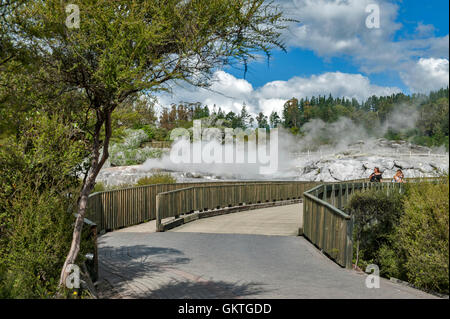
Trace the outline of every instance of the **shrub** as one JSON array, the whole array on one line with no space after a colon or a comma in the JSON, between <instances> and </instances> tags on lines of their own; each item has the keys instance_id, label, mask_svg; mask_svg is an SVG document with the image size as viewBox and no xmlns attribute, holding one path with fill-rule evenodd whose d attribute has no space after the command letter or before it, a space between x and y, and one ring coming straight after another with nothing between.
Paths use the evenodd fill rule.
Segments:
<instances>
[{"instance_id":1,"label":"shrub","mask_svg":"<svg viewBox=\"0 0 450 319\"><path fill-rule=\"evenodd\" d=\"M9 298L40 298L53 296L59 279L59 275L71 242L74 217L68 210L75 204L76 197L69 194L77 194L79 190L79 180L76 175L86 154L81 143L71 141L76 132L74 128L66 125L56 118L52 119L44 115L37 115L24 124L21 134L17 138L11 137L0 150L0 222L0 297Z\"/></svg>"},{"instance_id":2,"label":"shrub","mask_svg":"<svg viewBox=\"0 0 450 319\"><path fill-rule=\"evenodd\" d=\"M151 176L142 178L138 180L136 185L139 186L151 185L156 184L171 184L176 183L176 179L169 174L159 173Z\"/></svg>"},{"instance_id":3,"label":"shrub","mask_svg":"<svg viewBox=\"0 0 450 319\"><path fill-rule=\"evenodd\" d=\"M354 241L357 245L354 245L356 255L355 262L356 266L360 261L364 264L373 263L378 263L378 252L381 246L388 241L388 235L392 233L401 215L403 208L402 196L398 190L388 192L385 190L366 190L368 191L358 192L351 196L346 208L349 214L353 215L354 219Z\"/></svg>"},{"instance_id":4,"label":"shrub","mask_svg":"<svg viewBox=\"0 0 450 319\"><path fill-rule=\"evenodd\" d=\"M439 183L423 182L409 185L405 202L405 210L393 238L397 254L403 254L405 258L405 268L408 281L421 288L449 294L449 188L448 177L443 177Z\"/></svg>"},{"instance_id":5,"label":"shrub","mask_svg":"<svg viewBox=\"0 0 450 319\"><path fill-rule=\"evenodd\" d=\"M92 192L92 193L105 191L106 189L106 185L105 187L104 183L100 182L96 182L96 183Z\"/></svg>"},{"instance_id":6,"label":"shrub","mask_svg":"<svg viewBox=\"0 0 450 319\"><path fill-rule=\"evenodd\" d=\"M379 265L381 275L387 277L395 277L411 283L419 288L449 294L449 192L448 175L439 181L411 183L404 185L405 191L403 195L393 192L388 195L384 192L376 191L370 191L354 194L347 205L347 210L355 217L354 233L355 251L356 259L363 267L370 263Z\"/></svg>"},{"instance_id":7,"label":"shrub","mask_svg":"<svg viewBox=\"0 0 450 319\"><path fill-rule=\"evenodd\" d=\"M68 200L63 197L47 192L39 195L26 188L12 202L15 213L7 223L10 231L3 252L4 257L1 261L6 269L3 276L3 281L0 285L4 287L2 292L10 298L49 298L56 292L60 271L64 262L64 258L70 247L72 232L72 224L74 217L67 213Z\"/></svg>"},{"instance_id":8,"label":"shrub","mask_svg":"<svg viewBox=\"0 0 450 319\"><path fill-rule=\"evenodd\" d=\"M149 141L149 137L144 130L136 130L126 129L125 131L127 135L122 143L115 143L110 146L109 151L110 155L109 160L112 166L116 166L137 165L144 163L147 159L152 158L159 158L162 156L163 150L149 147L145 147L141 148L142 144Z\"/></svg>"},{"instance_id":9,"label":"shrub","mask_svg":"<svg viewBox=\"0 0 450 319\"><path fill-rule=\"evenodd\" d=\"M142 128L142 130L146 133L149 140L155 139L154 138L155 131L154 133L155 128L153 126L149 125L144 125Z\"/></svg>"}]
</instances>

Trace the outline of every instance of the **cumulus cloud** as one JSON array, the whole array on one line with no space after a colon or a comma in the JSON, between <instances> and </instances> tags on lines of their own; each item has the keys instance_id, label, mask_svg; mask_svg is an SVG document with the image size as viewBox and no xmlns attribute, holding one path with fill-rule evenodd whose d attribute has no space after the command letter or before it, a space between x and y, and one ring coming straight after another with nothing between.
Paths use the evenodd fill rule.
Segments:
<instances>
[{"instance_id":1,"label":"cumulus cloud","mask_svg":"<svg viewBox=\"0 0 450 319\"><path fill-rule=\"evenodd\" d=\"M389 0L304 0L276 0L287 17L299 20L301 23L292 23L282 36L288 46L311 50L324 59L340 56L349 57L359 68L362 74L368 74L388 71L398 73L403 82L414 92L428 92L448 85L449 36L435 37L435 26L418 22L414 32L399 39L395 35L403 27L397 20L400 6ZM252 113L262 111L267 114L274 110L280 111L285 101L293 97L298 98L329 94L362 100L372 95L389 95L401 91L395 87L375 86L366 75L332 72L306 77L294 77L286 81L276 81L270 82L259 88L255 88L246 80L237 78L223 71L216 71L213 83L209 90L185 86L173 87L173 95L166 94L159 96L160 105L183 102L199 102L211 106L215 105L225 110L238 112L245 102ZM378 3L380 10L380 27L371 29L366 26L366 20L369 14L366 10L367 5Z\"/></svg>"},{"instance_id":2,"label":"cumulus cloud","mask_svg":"<svg viewBox=\"0 0 450 319\"><path fill-rule=\"evenodd\" d=\"M445 59L426 58L422 58L407 71L400 74L404 82L410 87L413 92L426 93L437 88L449 86L449 60Z\"/></svg>"},{"instance_id":3,"label":"cumulus cloud","mask_svg":"<svg viewBox=\"0 0 450 319\"><path fill-rule=\"evenodd\" d=\"M390 95L401 91L397 87L383 87L372 84L368 78L360 74L353 74L337 72L330 72L308 77L294 77L286 81L277 81L269 82L259 88L253 88L251 84L243 79L239 79L223 71L217 71L214 75L212 85L208 90L190 86L186 86L174 88L174 94L161 94L158 98L160 106L166 106L173 103L186 102L200 102L211 107L215 105L226 111L239 112L244 102L248 106L249 111L255 114L261 111L268 115L274 110L280 112L285 102L292 97L301 98L331 94L335 97L345 97L350 99L354 98L360 101L364 100L373 95Z\"/></svg>"},{"instance_id":4,"label":"cumulus cloud","mask_svg":"<svg viewBox=\"0 0 450 319\"><path fill-rule=\"evenodd\" d=\"M403 26L396 21L399 9L398 5L388 0L380 0L376 2L380 9L380 28L370 28L366 27L366 20L369 14L366 9L369 4L373 4L374 0L277 0L279 4L290 17L297 19L300 23L291 25L284 35L285 40L289 46L309 49L322 57L348 56L359 66L361 71L368 73L390 71L405 72L404 79L410 74L406 72L419 58L448 58L449 52L448 35L441 37L434 37L434 27L419 22L414 33L410 36L399 40L394 38L397 32Z\"/></svg>"},{"instance_id":5,"label":"cumulus cloud","mask_svg":"<svg viewBox=\"0 0 450 319\"><path fill-rule=\"evenodd\" d=\"M287 36L289 45L310 49L322 56L333 56L341 54L347 54L352 55L363 50L366 45L374 42L387 41L390 36L402 26L394 22L397 10L397 6L391 3L383 2L380 5L380 28L370 29L366 27L366 18L370 14L366 12L366 8L369 4L373 4L373 0L278 0L283 9L290 17L298 19L301 23L290 26Z\"/></svg>"}]
</instances>

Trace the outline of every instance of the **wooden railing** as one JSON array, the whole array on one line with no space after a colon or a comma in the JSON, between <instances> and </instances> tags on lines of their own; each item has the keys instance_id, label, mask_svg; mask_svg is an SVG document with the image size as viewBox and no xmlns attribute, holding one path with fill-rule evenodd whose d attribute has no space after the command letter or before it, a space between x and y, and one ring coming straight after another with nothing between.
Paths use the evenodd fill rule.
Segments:
<instances>
[{"instance_id":1,"label":"wooden railing","mask_svg":"<svg viewBox=\"0 0 450 319\"><path fill-rule=\"evenodd\" d=\"M156 219L156 198L159 193L163 193L185 188L196 187L230 185L277 184L308 185L300 191L299 196L303 196L303 191L325 183L319 182L289 181L272 181L268 182L254 181L241 181L243 182L230 181L226 182L179 183L173 184L151 185L106 191L95 193L90 195L88 203L88 209L86 217L96 224L98 232L108 231L130 226ZM283 194L282 198L292 197L282 193L284 190L279 194ZM358 180L358 182L366 181L368 180ZM249 188L246 192L252 192Z\"/></svg>"},{"instance_id":2,"label":"wooden railing","mask_svg":"<svg viewBox=\"0 0 450 319\"><path fill-rule=\"evenodd\" d=\"M189 187L167 192L159 193L156 199L156 222L158 231L162 231L161 223L162 219L172 217L176 218L182 214L198 211L212 209L218 209L246 204L252 204L301 198L305 190L313 186L315 182L272 182L268 183L237 184L227 185L215 185L197 186Z\"/></svg>"},{"instance_id":3,"label":"wooden railing","mask_svg":"<svg viewBox=\"0 0 450 319\"><path fill-rule=\"evenodd\" d=\"M145 145L147 145L154 148L170 148L172 144L172 141L151 141L153 142L149 142Z\"/></svg>"},{"instance_id":4,"label":"wooden railing","mask_svg":"<svg viewBox=\"0 0 450 319\"><path fill-rule=\"evenodd\" d=\"M388 192L393 191L397 191L403 184L387 183L351 182L353 183L325 184L319 185L309 190L304 193L303 208L303 235L340 265L347 268L352 268L353 247L352 240L353 224L352 217L343 210L352 194L356 192L368 189L383 189Z\"/></svg>"},{"instance_id":5,"label":"wooden railing","mask_svg":"<svg viewBox=\"0 0 450 319\"><path fill-rule=\"evenodd\" d=\"M256 188L252 188L251 185L258 184L282 184L297 185L296 192L297 197L302 196L304 190L308 189L318 184L317 182L310 182L290 181L284 182L276 181L272 182L250 181L240 182L231 181L227 182L180 183L172 184L152 185L113 190L95 193L89 197L88 205L87 218L96 223L98 232L108 231L130 226L156 219L156 198L159 193L164 193L186 188L199 187L235 185L237 184L241 185L241 191L245 193L245 200L234 198L230 201L224 204L223 199L215 206L210 202L203 202L206 204L201 204L200 199L196 201L196 205L205 206L202 208L211 208L221 205L227 205L242 202L250 202L251 197L255 196ZM288 187L278 189L271 200L278 198L292 198L289 192ZM186 206L192 200L184 191L184 195ZM173 208L170 214L176 217L180 212L173 212ZM210 196L207 198L220 198L222 197ZM252 198L251 202L255 203L258 201ZM276 192L275 186L270 192ZM183 213L187 210L183 208Z\"/></svg>"}]
</instances>

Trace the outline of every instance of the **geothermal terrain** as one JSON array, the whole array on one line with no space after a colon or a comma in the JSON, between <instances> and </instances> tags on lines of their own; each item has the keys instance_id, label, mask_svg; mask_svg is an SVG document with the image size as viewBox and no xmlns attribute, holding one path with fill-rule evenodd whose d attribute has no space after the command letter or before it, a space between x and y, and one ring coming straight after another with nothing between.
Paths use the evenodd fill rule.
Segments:
<instances>
[{"instance_id":1,"label":"geothermal terrain","mask_svg":"<svg viewBox=\"0 0 450 319\"><path fill-rule=\"evenodd\" d=\"M330 182L364 178L368 177L376 165L383 173L383 179L391 180L398 168L402 169L406 178L419 177L431 177L442 171L448 172L449 166L449 154L441 149L430 149L426 147L414 145L405 141L392 141L381 138L377 139L357 141L339 148L323 147L315 151L301 150L291 146L280 152L277 172L273 174L260 175L258 164L176 164L171 161L168 154L170 150L166 150L161 159L148 159L143 165L109 167L105 167L100 173L97 180L108 186L114 186L122 184L135 184L140 178L160 172L170 173L179 182L187 182L241 180L280 180L321 181Z\"/></svg>"}]
</instances>

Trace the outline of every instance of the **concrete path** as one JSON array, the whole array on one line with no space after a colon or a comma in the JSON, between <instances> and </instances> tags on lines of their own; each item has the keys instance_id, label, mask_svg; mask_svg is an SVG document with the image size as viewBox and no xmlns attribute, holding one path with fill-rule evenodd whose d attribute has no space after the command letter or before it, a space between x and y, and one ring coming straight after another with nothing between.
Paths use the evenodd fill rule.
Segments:
<instances>
[{"instance_id":1,"label":"concrete path","mask_svg":"<svg viewBox=\"0 0 450 319\"><path fill-rule=\"evenodd\" d=\"M298 209L300 205L292 205L218 216L192 222L170 232L158 233L144 230L150 226L144 224L99 236L99 276L110 284L110 289L102 297L117 298L434 298L434 296L381 279L381 287L377 289L368 289L365 285L366 274L341 268L326 257L303 237L293 236L275 236L274 234L294 235L298 229ZM271 228L272 235L254 235ZM247 232L252 234L239 234L235 232ZM187 231L200 231L193 233Z\"/></svg>"}]
</instances>

